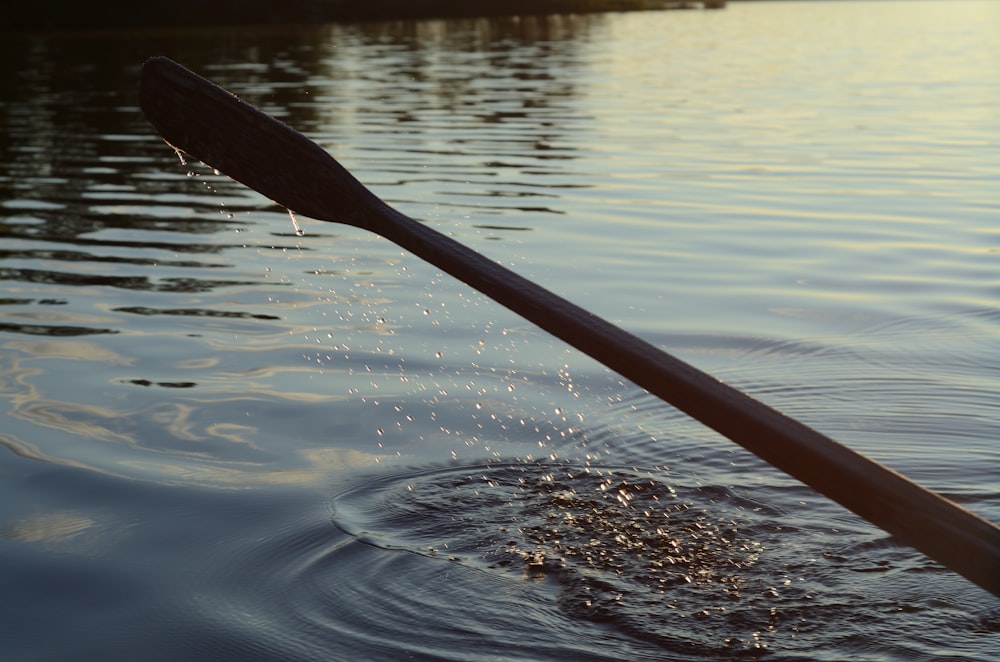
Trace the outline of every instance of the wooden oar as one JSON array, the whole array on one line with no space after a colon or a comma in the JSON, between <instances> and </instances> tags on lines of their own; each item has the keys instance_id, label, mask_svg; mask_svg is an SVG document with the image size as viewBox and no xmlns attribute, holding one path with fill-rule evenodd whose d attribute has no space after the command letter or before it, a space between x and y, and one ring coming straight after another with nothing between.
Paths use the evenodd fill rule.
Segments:
<instances>
[{"instance_id":1,"label":"wooden oar","mask_svg":"<svg viewBox=\"0 0 1000 662\"><path fill-rule=\"evenodd\" d=\"M396 211L366 188L326 152L306 137L169 59L152 57L144 64L139 96L144 114L168 143L302 216L351 225L377 233L459 279L541 327L821 493L994 594L1000 596L1000 527L760 402L503 267L446 236Z\"/></svg>"}]
</instances>

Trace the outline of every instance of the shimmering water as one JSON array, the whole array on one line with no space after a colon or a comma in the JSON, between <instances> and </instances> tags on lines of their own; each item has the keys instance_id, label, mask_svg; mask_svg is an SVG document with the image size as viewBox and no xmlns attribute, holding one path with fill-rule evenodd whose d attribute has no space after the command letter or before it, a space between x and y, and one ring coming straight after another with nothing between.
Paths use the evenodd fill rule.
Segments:
<instances>
[{"instance_id":1,"label":"shimmering water","mask_svg":"<svg viewBox=\"0 0 1000 662\"><path fill-rule=\"evenodd\" d=\"M8 36L3 42L0 153L0 412L0 646L6 659L295 659L611 660L757 656L778 659L990 659L1000 646L1000 604L991 597L386 241L355 230L300 218L300 237L283 209L197 164L181 165L140 116L135 93L140 63L151 54L168 54L312 136L391 204L994 521L1000 520L1000 225L1000 41L1000 2L734 2L727 10L504 20Z\"/></svg>"}]
</instances>

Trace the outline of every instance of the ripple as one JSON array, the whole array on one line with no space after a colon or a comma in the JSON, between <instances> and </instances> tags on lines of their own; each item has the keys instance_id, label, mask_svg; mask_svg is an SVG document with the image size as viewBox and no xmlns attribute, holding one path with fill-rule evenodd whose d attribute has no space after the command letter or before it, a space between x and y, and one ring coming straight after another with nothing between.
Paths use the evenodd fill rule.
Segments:
<instances>
[{"instance_id":1,"label":"ripple","mask_svg":"<svg viewBox=\"0 0 1000 662\"><path fill-rule=\"evenodd\" d=\"M421 659L478 659L459 649L469 636L484 643L483 653L526 651L524 659L619 659L623 649L638 659L700 659L707 655L756 655L771 652L812 657L812 648L873 654L871 639L892 636L895 614L958 631L963 613L983 609L974 603L953 604L954 613L937 614L932 603L962 580L800 486L733 487L677 477L662 469L646 471L620 466L576 466L570 463L501 462L476 465L439 467L359 479L331 498L332 522L347 538L329 532L309 550L300 550L289 581L295 583L295 617L311 627L333 631L340 645L393 657L401 645ZM901 656L925 653L930 643L919 638L888 646ZM580 647L581 639L592 642L596 632L616 647L614 655L595 645Z\"/></svg>"},{"instance_id":2,"label":"ripple","mask_svg":"<svg viewBox=\"0 0 1000 662\"><path fill-rule=\"evenodd\" d=\"M780 569L756 567L765 548L756 535L769 527L765 516L775 512L724 487L683 484L659 472L645 473L623 468L589 468L533 463L514 463L438 469L377 479L338 494L332 501L334 522L360 544L462 566L468 578L485 574L488 584L518 578L547 589L531 597L557 609L562 628L600 624L640 649L666 649L679 655L754 649L761 646L760 633L768 629L769 612L758 604L769 575ZM372 568L358 569L368 591L396 590L394 583L414 574L381 573ZM441 605L423 604L423 613L434 613Z\"/></svg>"}]
</instances>

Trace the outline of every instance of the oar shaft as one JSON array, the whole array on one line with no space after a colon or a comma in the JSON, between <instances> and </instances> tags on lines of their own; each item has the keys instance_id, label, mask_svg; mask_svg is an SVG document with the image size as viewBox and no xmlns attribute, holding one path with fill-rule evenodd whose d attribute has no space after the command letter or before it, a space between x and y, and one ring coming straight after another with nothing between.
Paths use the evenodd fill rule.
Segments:
<instances>
[{"instance_id":1,"label":"oar shaft","mask_svg":"<svg viewBox=\"0 0 1000 662\"><path fill-rule=\"evenodd\" d=\"M997 526L886 467L770 407L576 305L427 226L385 206L365 224L378 227L379 234L462 281L593 358L780 469L996 595L1000 595L1000 530Z\"/></svg>"}]
</instances>

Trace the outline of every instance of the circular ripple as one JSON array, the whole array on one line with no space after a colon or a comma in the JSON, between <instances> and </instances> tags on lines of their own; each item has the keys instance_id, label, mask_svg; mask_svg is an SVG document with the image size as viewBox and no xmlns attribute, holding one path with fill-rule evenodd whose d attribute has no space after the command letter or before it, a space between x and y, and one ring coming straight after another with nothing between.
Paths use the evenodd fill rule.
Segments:
<instances>
[{"instance_id":1,"label":"circular ripple","mask_svg":"<svg viewBox=\"0 0 1000 662\"><path fill-rule=\"evenodd\" d=\"M959 578L800 486L769 482L735 487L680 477L661 469L525 461L442 466L382 475L360 475L327 502L297 501L277 509L254 503L237 512L259 513L254 523L238 517L225 545L194 580L199 585L188 614L180 622L187 634L183 657L253 660L369 659L392 660L694 660L767 654L770 659L931 658L941 632L960 642L974 622L980 636L995 636L997 609ZM904 613L909 627L901 635L898 616Z\"/></svg>"},{"instance_id":2,"label":"circular ripple","mask_svg":"<svg viewBox=\"0 0 1000 662\"><path fill-rule=\"evenodd\" d=\"M742 594L764 592L757 565L763 549L759 535L775 512L721 487L680 484L663 473L653 474L622 467L602 469L538 463L516 463L448 468L381 478L337 495L333 501L334 521L341 529L367 544L411 553L541 583L548 588L563 618L576 621L608 623L619 633L635 640L683 652L763 646L755 633L766 629L773 616ZM718 617L725 615L729 634L721 637ZM686 624L688 619L707 623L704 629Z\"/></svg>"}]
</instances>

